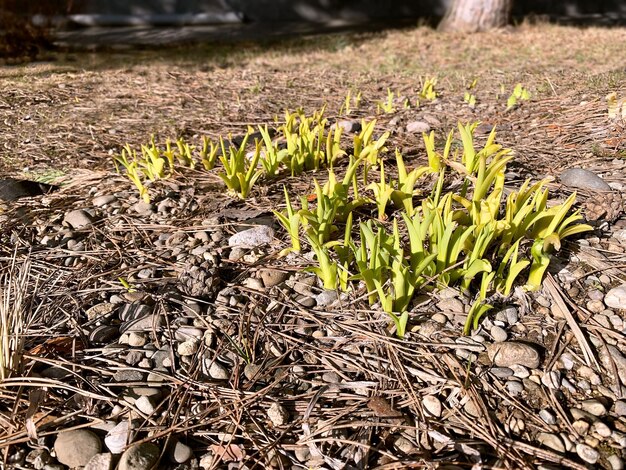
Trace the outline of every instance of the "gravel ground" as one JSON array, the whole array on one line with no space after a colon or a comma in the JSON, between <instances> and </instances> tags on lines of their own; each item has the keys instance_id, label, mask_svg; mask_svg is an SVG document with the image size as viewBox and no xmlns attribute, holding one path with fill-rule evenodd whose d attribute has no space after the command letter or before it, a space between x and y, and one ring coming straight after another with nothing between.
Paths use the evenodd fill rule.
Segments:
<instances>
[{"instance_id":1,"label":"gravel ground","mask_svg":"<svg viewBox=\"0 0 626 470\"><path fill-rule=\"evenodd\" d=\"M427 127L443 134L464 117L484 121L483 134L496 123L503 141L517 152L519 164L511 169L515 180L553 176L552 192L560 199L578 188L580 207L595 231L566 244L555 258L541 290L531 294L520 290L500 303L469 336L460 335L470 301L451 288L420 296L411 306L410 332L401 341L390 334L388 317L357 294L328 293L304 268L310 264L311 253L278 257L288 241L270 210L282 204L282 183L303 196L312 192L309 178L290 178L257 187L246 202L228 196L214 172L186 171L150 187L151 203L141 200L129 181L115 173L108 152L119 151L120 140L142 143L153 122L161 135L192 135L205 129L242 132L246 124L267 121L285 103L320 104L315 92L343 83L346 71L339 71L324 84L310 83L306 94L278 84L299 77L289 69L305 55L300 48L295 55L259 56L212 71L154 64L155 75L142 75L150 66L84 72L74 81L45 72L27 84L12 70L1 83L13 86L6 103L4 146L17 151L2 157L9 174L17 175L23 164L40 176L52 168L62 169L67 175L52 180L61 188L42 195L11 200L0 186L5 208L0 217L1 300L0 314L17 320L20 355L13 357L13 370L0 381L0 441L6 467L53 470L80 467L91 469L208 468L467 468L622 468L626 443L626 274L624 122L608 118L604 96L613 89L623 94L626 77L609 69L597 72L603 81L590 91L581 65L570 74L574 89L562 90L566 79L556 73L548 80L558 91L558 100L548 88L509 113L494 98L484 99L475 110L458 103L462 80L443 74L441 99L421 107L378 116L377 132L388 130L411 164L424 160L420 134ZM228 77L239 82L224 85L223 93L261 81L267 89L244 96L235 109L224 107L213 125L180 109L210 104L218 110L224 101L205 102L208 78L225 83ZM362 70L363 105L347 120L376 116L376 99L387 86L410 86L407 78L389 75L384 88L376 87ZM353 50L392 49L404 55L399 45L416 39L407 32L349 39ZM548 54L553 37L594 38L593 32L545 26L518 32L545 41L535 46ZM350 54L313 50L314 67L332 68ZM106 87L106 76L119 77L117 95L91 96ZM417 39L438 48L445 47L430 31L416 30ZM523 57L518 68L541 77L543 67ZM496 33L477 37L484 42L521 40ZM165 111L179 107L176 115L165 117L149 106ZM174 84L190 93L171 96ZM331 122L340 121L338 111L329 111ZM100 122L77 121L98 114ZM70 101L95 103L69 108ZM75 151L75 169L67 170ZM465 37L448 38L466 45ZM341 97L328 105L337 110ZM153 101L142 95L148 87Z\"/></svg>"}]
</instances>

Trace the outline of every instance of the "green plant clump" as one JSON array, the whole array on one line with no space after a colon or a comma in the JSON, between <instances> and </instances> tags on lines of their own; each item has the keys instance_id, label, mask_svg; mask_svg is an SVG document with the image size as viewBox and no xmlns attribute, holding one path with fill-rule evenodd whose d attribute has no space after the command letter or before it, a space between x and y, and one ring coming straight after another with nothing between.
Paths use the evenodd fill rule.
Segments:
<instances>
[{"instance_id":1,"label":"green plant clump","mask_svg":"<svg viewBox=\"0 0 626 470\"><path fill-rule=\"evenodd\" d=\"M398 335L403 336L406 330L412 297L421 289L437 289L452 285L475 298L464 328L466 334L478 326L479 318L491 308L487 300L495 294L509 296L517 278L524 275L526 290L538 290L550 260L550 252L560 249L563 239L591 229L587 225L575 223L582 219L578 212L570 213L575 200L575 193L559 204L549 205L545 180L535 182L527 181L504 196L506 166L513 158L511 151L495 143L495 129L482 148L476 150L473 135L476 124L458 125L462 147L452 151L453 133L449 132L442 153L436 151L434 133L424 136L429 165L408 171L400 154L396 152L399 180L387 180L381 163L381 182L369 184L372 199L360 196L356 187L357 169L367 169L367 154L353 159L342 184L337 184L334 173L329 173L329 183L323 187L316 182L316 208L303 199L299 210L293 207L286 192L287 212L278 217L289 232L293 251L301 247L299 235L301 229L316 255L318 265L311 268L323 281L325 289L355 290L360 282L365 287L370 305L377 304L392 318ZM359 222L357 241L351 237L352 215L355 207L371 203L377 207L379 221L363 220ZM429 193L415 204L417 180L429 176L434 182ZM342 241L334 237L339 225L347 221ZM383 224L388 205L392 205L395 211L392 219ZM460 190L446 189L446 183L459 180ZM355 155L363 153L355 146ZM354 187L351 197L348 190Z\"/></svg>"}]
</instances>

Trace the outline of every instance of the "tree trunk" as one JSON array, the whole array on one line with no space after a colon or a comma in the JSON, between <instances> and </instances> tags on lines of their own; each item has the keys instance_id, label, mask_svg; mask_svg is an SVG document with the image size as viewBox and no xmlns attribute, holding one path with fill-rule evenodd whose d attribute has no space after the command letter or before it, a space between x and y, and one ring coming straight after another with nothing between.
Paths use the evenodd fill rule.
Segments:
<instances>
[{"instance_id":1,"label":"tree trunk","mask_svg":"<svg viewBox=\"0 0 626 470\"><path fill-rule=\"evenodd\" d=\"M443 31L477 32L506 26L508 24L512 6L512 0L453 0L452 4L449 8L439 25L438 30Z\"/></svg>"}]
</instances>

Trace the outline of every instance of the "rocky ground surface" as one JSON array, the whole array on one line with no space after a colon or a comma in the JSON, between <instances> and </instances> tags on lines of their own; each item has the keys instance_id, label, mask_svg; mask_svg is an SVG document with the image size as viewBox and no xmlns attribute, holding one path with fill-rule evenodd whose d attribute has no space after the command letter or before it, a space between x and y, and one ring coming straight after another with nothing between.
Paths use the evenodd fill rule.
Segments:
<instances>
[{"instance_id":1,"label":"rocky ground surface","mask_svg":"<svg viewBox=\"0 0 626 470\"><path fill-rule=\"evenodd\" d=\"M49 470L83 467L89 470L171 468L467 468L624 468L626 442L626 220L622 198L626 192L623 123L607 119L603 97L577 91L558 100L544 95L506 115L493 103L451 115L452 94L422 108L380 116L377 131L392 130L392 141L417 160L425 158L419 144L422 131L448 132L451 123L467 115L484 120L483 137L495 123L508 144L522 155L521 164L511 169L513 178L556 176L551 188L558 197L579 189L579 203L595 231L567 244L554 260L541 292L516 294L500 303L470 336L460 335L470 302L452 288L421 296L412 305L409 332L403 340L391 336L387 314L368 307L361 291L342 295L323 290L317 278L303 270L311 264L311 253L279 257L287 238L270 211L282 204L282 182L304 195L311 191L311 182L288 178L275 185L260 186L246 202L228 196L213 173L187 171L150 188L151 203L141 200L129 181L114 172L102 140L80 141L79 146L93 145L87 164L54 181L62 187L45 195L5 202L0 243L4 297L13 299L0 313L19 312L23 355L15 359L14 373L0 380L0 448L7 468ZM10 118L21 112L12 103L6 123L29 127L30 115L18 124ZM374 117L376 107L372 99L359 113ZM357 126L358 118L343 121L345 128ZM71 147L78 140L64 127ZM621 74L614 88L626 83ZM61 138L51 134L54 147Z\"/></svg>"}]
</instances>

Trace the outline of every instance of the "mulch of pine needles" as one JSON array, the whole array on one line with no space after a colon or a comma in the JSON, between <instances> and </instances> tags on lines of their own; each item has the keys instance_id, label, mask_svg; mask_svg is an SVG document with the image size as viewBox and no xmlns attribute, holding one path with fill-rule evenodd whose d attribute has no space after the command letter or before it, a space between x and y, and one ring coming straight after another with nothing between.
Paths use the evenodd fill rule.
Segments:
<instances>
[{"instance_id":1,"label":"mulch of pine needles","mask_svg":"<svg viewBox=\"0 0 626 470\"><path fill-rule=\"evenodd\" d=\"M248 125L271 124L287 110L302 107L309 113L325 105L330 120L342 119L338 111L348 90L361 91L362 100L349 119L378 118L377 131L392 130L388 148L399 147L411 165L425 160L421 136L404 133L406 122L428 119L441 138L459 122L480 121L498 128L498 141L516 152L514 170L520 177L557 175L565 168L578 165L613 177L608 182L624 183L623 163L626 156L624 123L608 120L605 96L611 92L626 95L625 29L578 28L525 24L510 30L469 35L441 34L427 28L385 32L303 37L270 44L200 45L153 50L89 53L74 51L55 54L48 61L0 67L0 174L66 182L60 195L51 195L44 208L35 200L10 208L2 220L5 233L0 253L3 274L37 297L26 297L33 320L16 366L21 372L0 382L0 447L8 459L14 449L70 427L92 425L104 419L101 412L116 405L118 386L109 379L123 365L114 361L102 350L82 350L76 312L92 304L100 293L119 290L118 277L126 277L160 231L191 230L225 207L227 197L210 177L202 200L207 204L191 218L157 226L121 220L105 246L90 246L80 268L61 265L62 257L39 245L34 234L21 228L81 204L95 187L100 194L131 188L128 182L115 173L111 158L126 142L136 147L150 139L215 137L242 134ZM261 263L234 270L230 285L249 302L246 307L224 305L220 311L235 338L242 336L264 367L256 378L245 380L242 367L236 365L231 381L210 384L198 379L199 366L174 371L161 377L170 393L155 416L144 416L141 427L146 439L163 442L180 435L199 448L212 448L225 461L241 461L254 468L291 465L280 457L305 444L324 468L342 469L347 461L383 468L432 467L483 461L498 468L532 468L541 463L570 468L585 468L573 453L566 457L528 438L546 425L535 413L540 402L564 415L563 404L552 395L517 398L485 372L461 361L455 354L457 334L435 341L400 340L388 335L388 318L358 307L329 312L304 308L287 297L252 292L237 282ZM593 347L576 328L584 319L572 304L565 305L576 315L563 322L548 320L528 309L525 323L531 335L551 331L544 364L552 364L564 349L584 358L598 374L614 376L594 359ZM389 114L376 114L376 103L385 99L388 88L401 96L416 97L424 79L438 77L439 100ZM623 283L624 255L590 248L580 253L589 271L604 271ZM243 212L278 206L281 183L235 205ZM290 367L302 363L314 377L332 371L344 380L339 383L320 382L302 392ZM296 419L279 428L267 423L266 409L279 400ZM441 418L432 418L424 412L422 398L435 392L449 397ZM29 371L44 364L70 370L72 378L64 382L30 375ZM508 112L504 103L517 82L529 89L531 100ZM296 329L305 326L329 332L323 340L308 343ZM393 444L403 432L420 445L406 455ZM463 103L463 93L475 78L477 105L473 110ZM554 297L568 297L555 283L546 291ZM289 181L305 195L312 186L307 182ZM181 186L187 185L194 174L180 175ZM518 421L525 422L526 431L512 431ZM76 335L58 335L59 324ZM216 349L231 347L223 337ZM267 258L268 265L280 266L280 260ZM170 277L182 267L170 266ZM569 193L554 183L553 189Z\"/></svg>"}]
</instances>

